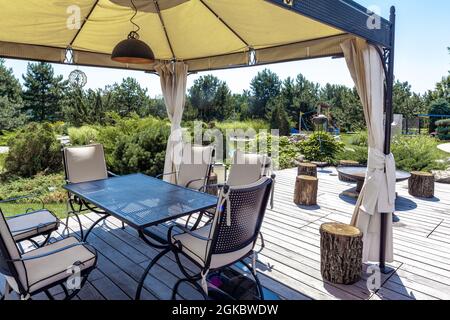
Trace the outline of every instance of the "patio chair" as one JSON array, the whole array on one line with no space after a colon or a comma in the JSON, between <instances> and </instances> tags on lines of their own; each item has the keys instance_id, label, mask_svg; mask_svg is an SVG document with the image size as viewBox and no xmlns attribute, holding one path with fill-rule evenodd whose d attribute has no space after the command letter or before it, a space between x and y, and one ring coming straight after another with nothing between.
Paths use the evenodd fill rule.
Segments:
<instances>
[{"instance_id":1,"label":"patio chair","mask_svg":"<svg viewBox=\"0 0 450 320\"><path fill-rule=\"evenodd\" d=\"M174 225L169 228L168 241L171 245L169 249L163 251L150 263L143 276L144 278L156 262L170 250L175 254L176 261L185 278L178 281L173 288L172 299L175 299L179 285L184 282L190 282L198 289L204 298L208 298L208 287L206 281L209 272L218 271L239 262L245 265L250 271L255 280L260 298L264 298L263 291L256 272L256 253L254 249L266 210L272 184L272 178L263 177L258 181L247 186L231 187L226 185L221 189L213 222L193 231L180 225ZM181 261L180 256L186 257L200 269L199 273L191 275L186 271ZM181 229L182 233L174 233L175 228ZM252 257L252 264L247 263L246 259ZM140 294L140 289L138 289L137 299Z\"/></svg>"},{"instance_id":2,"label":"patio chair","mask_svg":"<svg viewBox=\"0 0 450 320\"><path fill-rule=\"evenodd\" d=\"M200 190L206 187L212 168L215 150L213 146L195 146L185 145L182 155L182 159L177 172L166 173L156 176L159 178L169 175L174 175L176 178L176 184L191 189Z\"/></svg>"},{"instance_id":3,"label":"patio chair","mask_svg":"<svg viewBox=\"0 0 450 320\"><path fill-rule=\"evenodd\" d=\"M91 145L72 147L67 147L63 148L63 160L66 183L76 183L99 180L106 179L117 175L107 170L103 147L101 144L91 144ZM68 213L66 221L67 227L70 214L74 214L80 226L81 239L84 239L84 234L81 221L78 214L84 211L91 211L101 215L105 215L104 211L73 195L68 192Z\"/></svg>"},{"instance_id":4,"label":"patio chair","mask_svg":"<svg viewBox=\"0 0 450 320\"><path fill-rule=\"evenodd\" d=\"M20 253L5 217L0 213L0 272L5 276L7 283L6 287L5 298L9 296L12 290L18 293L22 300L30 299L32 295L42 292L46 294L49 299L54 299L48 290L59 285L62 287L65 294L65 299L71 299L77 294L84 284L90 272L96 267L97 259L97 254L94 248L84 243L80 242L75 237L69 237L25 253Z\"/></svg>"},{"instance_id":5,"label":"patio chair","mask_svg":"<svg viewBox=\"0 0 450 320\"><path fill-rule=\"evenodd\" d=\"M227 185L232 186L248 185L249 184L258 181L263 176L271 177L274 182L272 186L270 201L271 210L273 207L273 196L276 176L272 170L272 162L271 158L264 154L249 153L245 153L241 151L235 151L233 162L230 167L227 179Z\"/></svg>"},{"instance_id":6,"label":"patio chair","mask_svg":"<svg viewBox=\"0 0 450 320\"><path fill-rule=\"evenodd\" d=\"M4 214L1 205L3 204L32 199L38 200L43 205L39 210L27 209L25 213L17 214L13 216L5 218L10 229L15 242L18 243L27 240L31 242L38 248L46 245L50 239L52 233L58 229L60 224L60 221L53 212L45 208L43 201L39 198L33 195L28 195L4 200L0 201L0 213ZM40 244L34 239L40 236L44 236L44 240Z\"/></svg>"}]
</instances>

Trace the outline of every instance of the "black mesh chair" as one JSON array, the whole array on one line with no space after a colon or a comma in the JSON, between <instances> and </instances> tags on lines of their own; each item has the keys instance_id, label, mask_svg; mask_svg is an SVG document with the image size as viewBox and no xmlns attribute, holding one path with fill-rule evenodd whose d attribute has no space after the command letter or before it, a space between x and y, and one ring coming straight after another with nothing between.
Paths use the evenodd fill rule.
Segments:
<instances>
[{"instance_id":1,"label":"black mesh chair","mask_svg":"<svg viewBox=\"0 0 450 320\"><path fill-rule=\"evenodd\" d=\"M265 213L273 182L271 178L264 177L254 183L246 186L231 187L225 185L221 190L215 214L212 222L196 230L191 230L179 225L174 225L168 229L168 242L171 243L170 249L161 252L151 263L144 274L144 278L154 264L167 252L172 251L175 255L178 266L186 278L178 281L173 289L172 299L175 299L179 285L184 282L190 282L201 292L206 300L208 296L208 288L206 279L209 272L218 271L239 262L243 264L250 270L256 282L259 296L263 299L263 291L255 270L256 258L255 246ZM184 256L194 263L199 269L199 273L191 275L186 271L180 260L180 255ZM253 264L248 264L244 259L253 257ZM182 231L175 234L175 229ZM137 298L139 298L140 290L138 290Z\"/></svg>"}]
</instances>

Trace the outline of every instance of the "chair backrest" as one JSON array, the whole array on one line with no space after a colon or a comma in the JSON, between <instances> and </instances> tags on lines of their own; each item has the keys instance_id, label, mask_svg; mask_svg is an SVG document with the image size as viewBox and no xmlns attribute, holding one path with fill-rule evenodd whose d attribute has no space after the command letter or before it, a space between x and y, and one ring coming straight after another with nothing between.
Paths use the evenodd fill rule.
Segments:
<instances>
[{"instance_id":1,"label":"chair backrest","mask_svg":"<svg viewBox=\"0 0 450 320\"><path fill-rule=\"evenodd\" d=\"M235 252L248 246L253 243L254 246L258 237L270 194L271 187L273 182L271 178L264 177L254 183L246 186L234 187L229 187L228 197L229 201L225 201L221 206L225 196L225 191L222 189L210 233L211 243L207 251L207 263L209 263L212 254L221 254ZM227 205L230 205L230 216L228 220Z\"/></svg>"},{"instance_id":2,"label":"chair backrest","mask_svg":"<svg viewBox=\"0 0 450 320\"><path fill-rule=\"evenodd\" d=\"M14 278L19 285L19 289L22 290L27 287L27 275L25 267L23 261L11 262L11 260L21 259L20 253L14 240L8 225L2 211L0 209L0 273L10 277Z\"/></svg>"},{"instance_id":3,"label":"chair backrest","mask_svg":"<svg viewBox=\"0 0 450 320\"><path fill-rule=\"evenodd\" d=\"M63 149L63 158L66 177L69 183L74 183L106 179L108 176L103 147L101 144L94 144L90 145L77 147L67 147Z\"/></svg>"},{"instance_id":4,"label":"chair backrest","mask_svg":"<svg viewBox=\"0 0 450 320\"><path fill-rule=\"evenodd\" d=\"M247 185L253 183L257 181L263 176L268 176L271 166L271 160L268 156L260 154L249 153L245 153L241 151L236 151L233 160L233 162L230 168L227 180L227 184L230 186L238 186Z\"/></svg>"},{"instance_id":5,"label":"chair backrest","mask_svg":"<svg viewBox=\"0 0 450 320\"><path fill-rule=\"evenodd\" d=\"M214 146L193 146L187 145L183 150L183 157L178 169L177 184L186 187L197 190L206 185L209 176L211 172L214 154Z\"/></svg>"}]
</instances>

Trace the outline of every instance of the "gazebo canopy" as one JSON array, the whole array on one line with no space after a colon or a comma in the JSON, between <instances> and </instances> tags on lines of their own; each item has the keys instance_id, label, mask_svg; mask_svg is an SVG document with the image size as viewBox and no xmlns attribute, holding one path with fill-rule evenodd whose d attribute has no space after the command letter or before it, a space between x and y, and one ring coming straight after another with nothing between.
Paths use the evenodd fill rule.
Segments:
<instances>
[{"instance_id":1,"label":"gazebo canopy","mask_svg":"<svg viewBox=\"0 0 450 320\"><path fill-rule=\"evenodd\" d=\"M357 36L384 47L390 47L390 22L380 18L380 28L368 28L368 20L371 15L365 8L350 0L331 1L323 0L174 0L133 0L139 11L134 20L140 27L140 39L150 46L159 61L184 61L192 72L322 57L342 55L341 43L348 38ZM69 61L75 64L92 66L124 68L153 71L153 65L125 65L111 61L110 56L115 45L126 37L134 27L130 22L133 12L131 0L17 0L1 2L0 39L0 56L14 58L62 63ZM69 58L66 49L71 49Z\"/></svg>"}]
</instances>

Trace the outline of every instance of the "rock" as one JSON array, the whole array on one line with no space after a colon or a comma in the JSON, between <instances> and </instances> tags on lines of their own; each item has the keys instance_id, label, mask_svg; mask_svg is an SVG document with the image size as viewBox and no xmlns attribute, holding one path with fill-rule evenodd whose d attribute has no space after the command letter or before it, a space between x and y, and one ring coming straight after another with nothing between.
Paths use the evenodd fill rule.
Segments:
<instances>
[{"instance_id":1,"label":"rock","mask_svg":"<svg viewBox=\"0 0 450 320\"><path fill-rule=\"evenodd\" d=\"M435 177L435 182L447 184L450 184L450 170L446 170L448 171L432 171L432 172Z\"/></svg>"}]
</instances>

